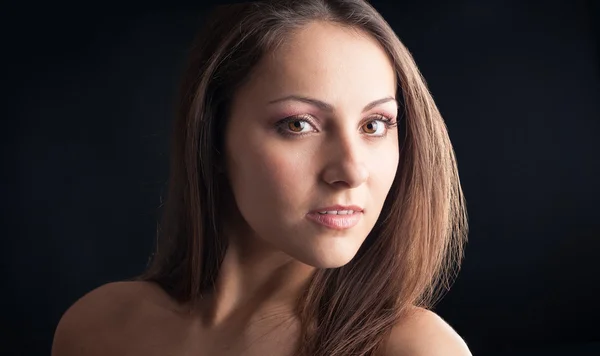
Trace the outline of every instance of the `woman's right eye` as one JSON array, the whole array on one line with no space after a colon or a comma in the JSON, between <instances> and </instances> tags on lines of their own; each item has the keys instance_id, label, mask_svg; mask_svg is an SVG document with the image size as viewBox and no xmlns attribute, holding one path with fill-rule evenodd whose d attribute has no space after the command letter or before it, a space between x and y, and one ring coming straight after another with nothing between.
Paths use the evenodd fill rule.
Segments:
<instances>
[{"instance_id":1,"label":"woman's right eye","mask_svg":"<svg viewBox=\"0 0 600 356\"><path fill-rule=\"evenodd\" d=\"M308 127L309 124L307 122L300 120L295 120L293 121L289 121L287 125L289 130L295 132L301 132Z\"/></svg>"},{"instance_id":2,"label":"woman's right eye","mask_svg":"<svg viewBox=\"0 0 600 356\"><path fill-rule=\"evenodd\" d=\"M307 134L312 132L316 132L316 130L312 124L308 120L295 117L290 117L279 122L278 127L281 134L292 136L295 136Z\"/></svg>"}]
</instances>

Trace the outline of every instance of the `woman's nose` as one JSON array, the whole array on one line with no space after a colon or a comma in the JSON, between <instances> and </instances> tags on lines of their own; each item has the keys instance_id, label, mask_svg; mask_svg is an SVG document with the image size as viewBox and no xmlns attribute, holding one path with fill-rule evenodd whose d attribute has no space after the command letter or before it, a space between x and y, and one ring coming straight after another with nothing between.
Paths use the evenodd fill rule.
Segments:
<instances>
[{"instance_id":1,"label":"woman's nose","mask_svg":"<svg viewBox=\"0 0 600 356\"><path fill-rule=\"evenodd\" d=\"M341 137L335 140L331 140L324 151L327 152L325 161L326 165L323 171L323 180L329 185L338 187L353 188L357 187L366 182L369 177L369 170L364 160L367 153L363 143L360 142L360 138L345 137Z\"/></svg>"}]
</instances>

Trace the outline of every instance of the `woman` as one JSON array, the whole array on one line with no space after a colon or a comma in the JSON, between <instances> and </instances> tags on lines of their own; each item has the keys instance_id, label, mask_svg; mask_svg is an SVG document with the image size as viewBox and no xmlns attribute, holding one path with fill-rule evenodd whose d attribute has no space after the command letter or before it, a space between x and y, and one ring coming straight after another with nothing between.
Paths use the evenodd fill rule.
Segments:
<instances>
[{"instance_id":1,"label":"woman","mask_svg":"<svg viewBox=\"0 0 600 356\"><path fill-rule=\"evenodd\" d=\"M109 283L87 294L66 311L57 328L52 352L56 355L470 355L465 342L440 318L429 309L457 269L466 235L466 214L454 154L443 121L409 53L379 14L363 0L311 0L303 1L264 1L220 7L212 16L191 51L173 137L171 174L157 251L147 272L135 281Z\"/></svg>"}]
</instances>

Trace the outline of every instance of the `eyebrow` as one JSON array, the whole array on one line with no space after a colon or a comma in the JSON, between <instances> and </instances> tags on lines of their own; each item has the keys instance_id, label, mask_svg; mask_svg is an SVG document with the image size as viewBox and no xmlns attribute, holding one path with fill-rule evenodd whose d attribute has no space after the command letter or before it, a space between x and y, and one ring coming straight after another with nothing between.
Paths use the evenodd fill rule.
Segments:
<instances>
[{"instance_id":1,"label":"eyebrow","mask_svg":"<svg viewBox=\"0 0 600 356\"><path fill-rule=\"evenodd\" d=\"M334 110L333 106L327 103L320 100L308 97L295 95L291 95L270 101L269 100L269 104L273 104L285 101L297 101L307 103L317 107L323 111L333 112ZM362 111L363 113L381 104L392 101L398 105L397 101L394 97L391 96L383 98L374 101L368 104L364 107Z\"/></svg>"}]
</instances>

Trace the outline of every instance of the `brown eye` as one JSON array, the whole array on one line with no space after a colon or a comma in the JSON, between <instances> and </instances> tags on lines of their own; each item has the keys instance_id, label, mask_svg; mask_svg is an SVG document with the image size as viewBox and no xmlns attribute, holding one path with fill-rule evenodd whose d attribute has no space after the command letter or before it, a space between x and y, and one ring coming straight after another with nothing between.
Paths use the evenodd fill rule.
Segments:
<instances>
[{"instance_id":1,"label":"brown eye","mask_svg":"<svg viewBox=\"0 0 600 356\"><path fill-rule=\"evenodd\" d=\"M302 132L303 130L306 126L306 122L305 122L301 120L294 120L289 122L288 123L288 127L290 131L295 132Z\"/></svg>"},{"instance_id":2,"label":"brown eye","mask_svg":"<svg viewBox=\"0 0 600 356\"><path fill-rule=\"evenodd\" d=\"M308 117L304 118L296 116L297 117L288 117L278 122L275 126L277 131L283 136L298 137L318 131L312 123L312 119Z\"/></svg>"},{"instance_id":3,"label":"brown eye","mask_svg":"<svg viewBox=\"0 0 600 356\"><path fill-rule=\"evenodd\" d=\"M363 125L363 131L368 134L374 134L378 132L378 130L382 124L379 120L373 120Z\"/></svg>"}]
</instances>

